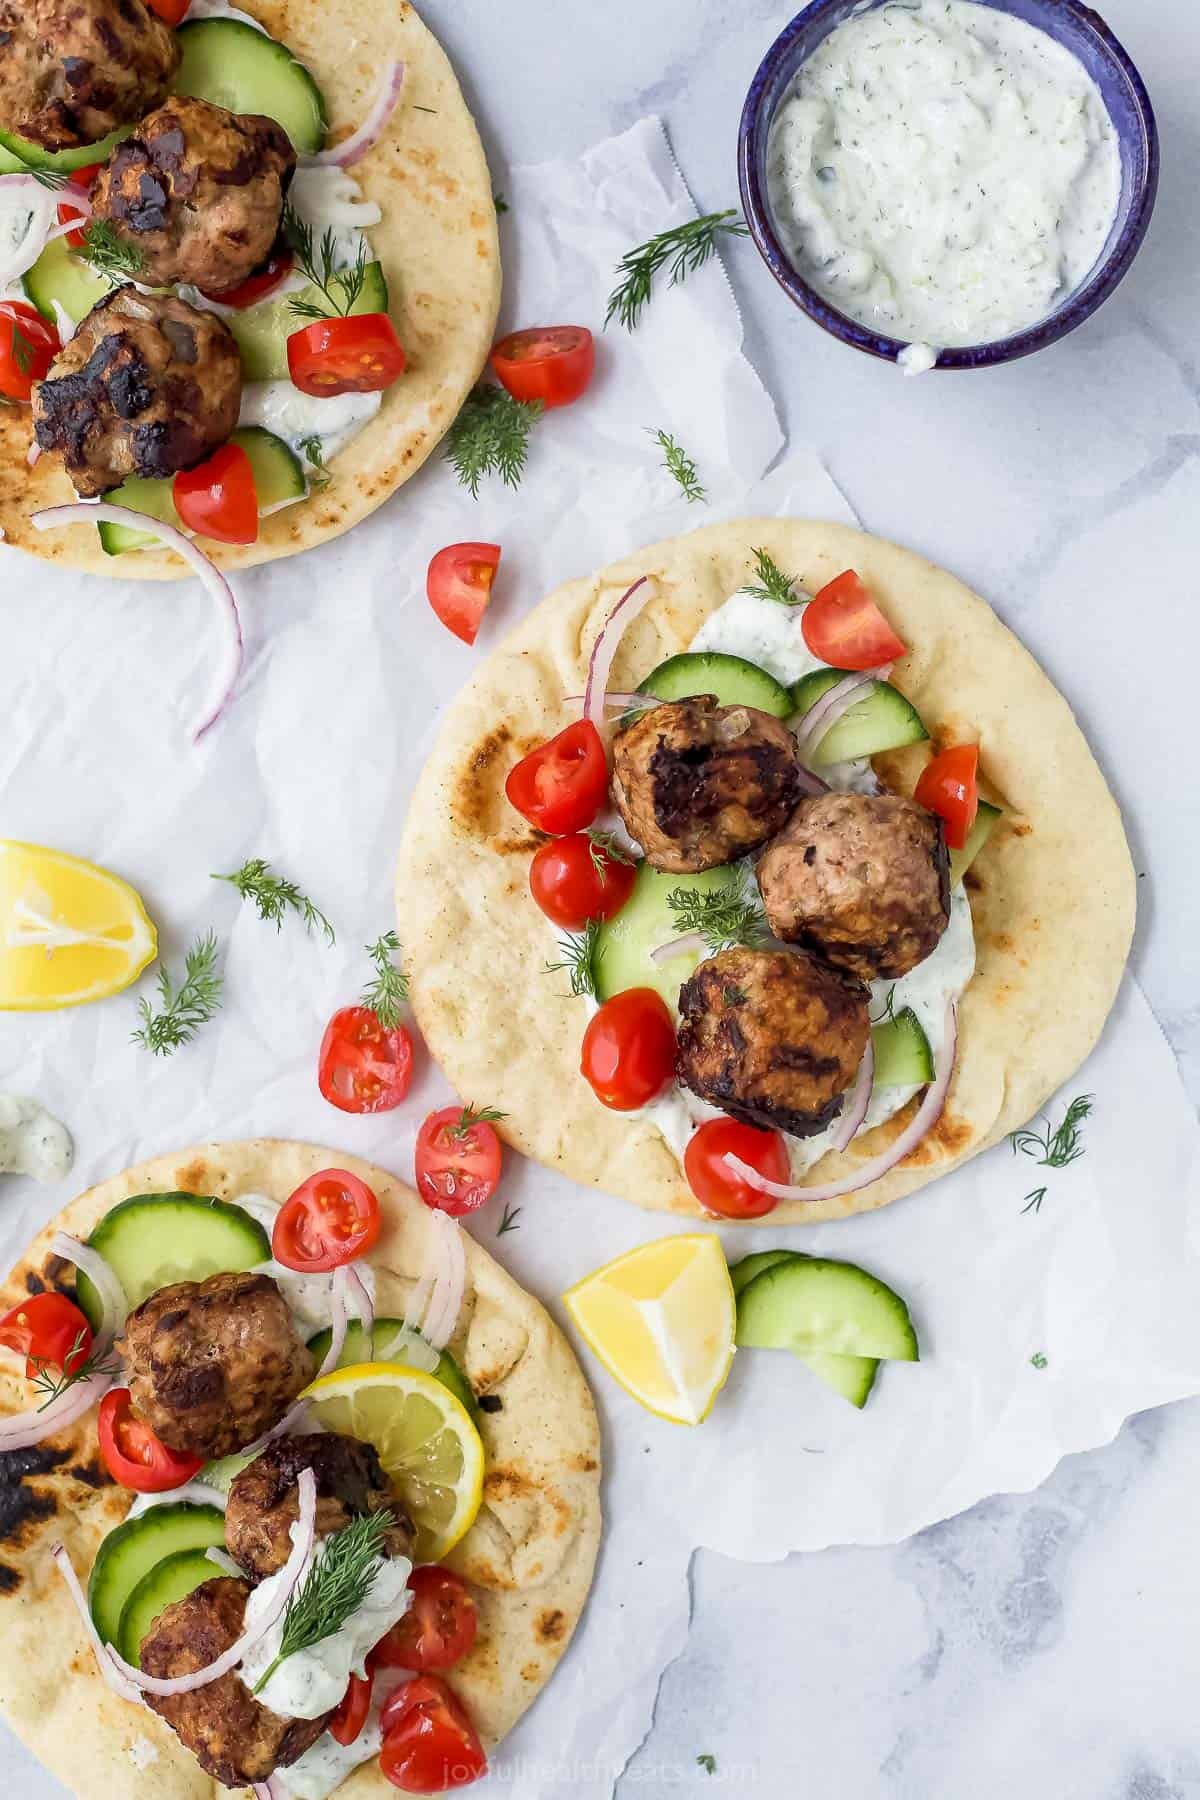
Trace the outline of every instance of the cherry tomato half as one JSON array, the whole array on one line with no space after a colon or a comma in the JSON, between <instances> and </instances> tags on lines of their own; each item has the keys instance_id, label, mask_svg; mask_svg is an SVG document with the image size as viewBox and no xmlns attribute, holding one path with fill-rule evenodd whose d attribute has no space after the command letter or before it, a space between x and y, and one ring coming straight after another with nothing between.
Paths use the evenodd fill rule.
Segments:
<instances>
[{"instance_id":1,"label":"cherry tomato half","mask_svg":"<svg viewBox=\"0 0 1200 1800\"><path fill-rule=\"evenodd\" d=\"M182 22L189 10L190 0L146 0L152 11L169 25L176 26Z\"/></svg>"},{"instance_id":2,"label":"cherry tomato half","mask_svg":"<svg viewBox=\"0 0 1200 1800\"><path fill-rule=\"evenodd\" d=\"M435 615L455 636L468 645L474 644L482 617L490 599L492 586L500 562L501 550L497 545L469 542L449 546L439 551L430 562L427 577L427 596Z\"/></svg>"},{"instance_id":3,"label":"cherry tomato half","mask_svg":"<svg viewBox=\"0 0 1200 1800\"><path fill-rule=\"evenodd\" d=\"M114 1480L137 1493L158 1493L172 1490L193 1479L203 1465L204 1457L177 1454L162 1442L158 1436L132 1412L130 1390L126 1388L109 1389L100 1402L97 1424L100 1447L104 1461Z\"/></svg>"},{"instance_id":4,"label":"cherry tomato half","mask_svg":"<svg viewBox=\"0 0 1200 1800\"><path fill-rule=\"evenodd\" d=\"M227 292L217 292L201 289L204 296L220 305L235 308L245 308L264 298L282 284L294 267L295 258L291 249L282 245L271 254L264 266L250 275L240 284Z\"/></svg>"},{"instance_id":5,"label":"cherry tomato half","mask_svg":"<svg viewBox=\"0 0 1200 1800\"><path fill-rule=\"evenodd\" d=\"M311 1176L294 1191L277 1215L272 1234L272 1257L287 1268L305 1273L326 1272L353 1261L370 1250L378 1239L381 1224L378 1201L373 1191L353 1173L332 1167Z\"/></svg>"},{"instance_id":6,"label":"cherry tomato half","mask_svg":"<svg viewBox=\"0 0 1200 1800\"><path fill-rule=\"evenodd\" d=\"M925 768L917 784L915 796L918 803L943 819L947 846L955 850L963 849L977 816L979 800L978 787L979 745L955 745L936 755Z\"/></svg>"},{"instance_id":7,"label":"cherry tomato half","mask_svg":"<svg viewBox=\"0 0 1200 1800\"><path fill-rule=\"evenodd\" d=\"M582 831L593 822L604 803L608 788L607 758L599 732L589 719L573 724L520 760L509 772L504 786L508 800L532 825L551 836L562 836Z\"/></svg>"},{"instance_id":8,"label":"cherry tomato half","mask_svg":"<svg viewBox=\"0 0 1200 1800\"><path fill-rule=\"evenodd\" d=\"M368 1717L372 1698L373 1680L369 1673L365 1678L351 1674L348 1689L330 1721L328 1728L335 1741L344 1746L354 1743L360 1735Z\"/></svg>"},{"instance_id":9,"label":"cherry tomato half","mask_svg":"<svg viewBox=\"0 0 1200 1800\"><path fill-rule=\"evenodd\" d=\"M786 1183L790 1180L790 1166L783 1140L777 1132L759 1129L726 1117L704 1121L688 1142L684 1159L685 1174L694 1195L708 1211L724 1217L744 1219L765 1216L778 1204L773 1197L754 1188L725 1164L724 1158L731 1153L773 1182Z\"/></svg>"},{"instance_id":10,"label":"cherry tomato half","mask_svg":"<svg viewBox=\"0 0 1200 1800\"><path fill-rule=\"evenodd\" d=\"M539 908L553 923L567 930L581 930L592 918L610 919L620 911L628 899L636 877L636 866L613 856L604 845L583 833L544 843L534 855L530 869L530 890Z\"/></svg>"},{"instance_id":11,"label":"cherry tomato half","mask_svg":"<svg viewBox=\"0 0 1200 1800\"><path fill-rule=\"evenodd\" d=\"M893 662L905 654L907 648L888 623L857 574L849 569L824 586L802 611L800 621L802 636L811 653L832 667L849 671L862 671Z\"/></svg>"},{"instance_id":12,"label":"cherry tomato half","mask_svg":"<svg viewBox=\"0 0 1200 1800\"><path fill-rule=\"evenodd\" d=\"M574 403L589 386L594 372L595 354L593 335L586 327L560 326L520 330L507 336L494 347L490 359L492 369L508 393L520 402L540 401L546 410Z\"/></svg>"},{"instance_id":13,"label":"cherry tomato half","mask_svg":"<svg viewBox=\"0 0 1200 1800\"><path fill-rule=\"evenodd\" d=\"M228 441L197 467L175 474L173 486L174 503L182 523L196 534L215 541L232 544L251 544L257 540L259 528L258 498L252 466L245 449Z\"/></svg>"},{"instance_id":14,"label":"cherry tomato half","mask_svg":"<svg viewBox=\"0 0 1200 1800\"><path fill-rule=\"evenodd\" d=\"M53 1292L46 1292L27 1298L0 1318L0 1344L26 1356L26 1376L32 1380L48 1366L70 1374L87 1362L93 1342L92 1330L83 1312L66 1297Z\"/></svg>"},{"instance_id":15,"label":"cherry tomato half","mask_svg":"<svg viewBox=\"0 0 1200 1800\"><path fill-rule=\"evenodd\" d=\"M415 1568L408 1583L414 1597L409 1610L370 1654L368 1668L400 1668L420 1673L449 1670L467 1655L475 1643L479 1624L475 1600L466 1581L459 1575L435 1564Z\"/></svg>"},{"instance_id":16,"label":"cherry tomato half","mask_svg":"<svg viewBox=\"0 0 1200 1800\"><path fill-rule=\"evenodd\" d=\"M405 1027L384 1028L373 1009L360 1005L340 1009L329 1019L319 1052L318 1086L325 1099L344 1112L363 1114L392 1110L404 1100L411 1086L413 1069L413 1040Z\"/></svg>"},{"instance_id":17,"label":"cherry tomato half","mask_svg":"<svg viewBox=\"0 0 1200 1800\"><path fill-rule=\"evenodd\" d=\"M498 1184L502 1162L502 1146L490 1122L475 1116L471 1108L451 1106L432 1113L421 1126L415 1149L416 1188L427 1205L457 1217L476 1210L490 1199Z\"/></svg>"},{"instance_id":18,"label":"cherry tomato half","mask_svg":"<svg viewBox=\"0 0 1200 1800\"><path fill-rule=\"evenodd\" d=\"M396 1690L382 1712L383 1743L380 1757L381 1771L390 1783L408 1793L438 1793L468 1785L487 1772L487 1757L464 1706L447 1684L436 1675L421 1675Z\"/></svg>"},{"instance_id":19,"label":"cherry tomato half","mask_svg":"<svg viewBox=\"0 0 1200 1800\"><path fill-rule=\"evenodd\" d=\"M64 191L64 197L59 203L57 209L58 221L63 224L79 219L78 227L67 232L64 237L67 244L77 248L83 245L88 218L74 205ZM70 173L66 178L65 188L74 190L86 196L95 178L105 165L99 163L80 168Z\"/></svg>"},{"instance_id":20,"label":"cherry tomato half","mask_svg":"<svg viewBox=\"0 0 1200 1800\"><path fill-rule=\"evenodd\" d=\"M27 403L30 399L33 384L43 379L60 347L56 331L32 306L20 301L7 301L0 305L0 394L9 399Z\"/></svg>"},{"instance_id":21,"label":"cherry tomato half","mask_svg":"<svg viewBox=\"0 0 1200 1800\"><path fill-rule=\"evenodd\" d=\"M653 989L628 989L604 1003L588 1023L582 1043L581 1071L604 1106L620 1111L636 1110L656 1097L674 1074L676 1047L675 1025L666 1004Z\"/></svg>"},{"instance_id":22,"label":"cherry tomato half","mask_svg":"<svg viewBox=\"0 0 1200 1800\"><path fill-rule=\"evenodd\" d=\"M328 397L349 392L378 392L390 386L407 367L407 358L388 315L382 313L320 319L290 335L287 340L287 359L292 382L300 391L318 397Z\"/></svg>"}]
</instances>

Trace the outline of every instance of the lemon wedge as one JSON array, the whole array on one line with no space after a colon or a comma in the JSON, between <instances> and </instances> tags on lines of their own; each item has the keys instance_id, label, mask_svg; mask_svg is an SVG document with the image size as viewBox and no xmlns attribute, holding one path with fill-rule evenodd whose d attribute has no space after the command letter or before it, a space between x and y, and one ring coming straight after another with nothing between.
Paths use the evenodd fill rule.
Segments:
<instances>
[{"instance_id":1,"label":"lemon wedge","mask_svg":"<svg viewBox=\"0 0 1200 1800\"><path fill-rule=\"evenodd\" d=\"M371 1443L416 1530L414 1562L439 1562L464 1535L476 1517L481 1501L485 1458L482 1441L463 1405L441 1382L427 1372L396 1363L370 1363L336 1370L312 1383L306 1391L311 1415L326 1429Z\"/></svg>"},{"instance_id":2,"label":"lemon wedge","mask_svg":"<svg viewBox=\"0 0 1200 1800\"><path fill-rule=\"evenodd\" d=\"M0 1010L50 1010L78 1005L115 994L135 981L157 953L157 933L137 892L125 882L105 869L63 852L12 840L0 840Z\"/></svg>"},{"instance_id":3,"label":"lemon wedge","mask_svg":"<svg viewBox=\"0 0 1200 1800\"><path fill-rule=\"evenodd\" d=\"M660 1417L691 1426L705 1419L732 1366L736 1317L734 1293L720 1239L713 1233L671 1235L638 1247L582 1280L564 1295L564 1303L583 1336L610 1373L631 1396Z\"/></svg>"}]
</instances>

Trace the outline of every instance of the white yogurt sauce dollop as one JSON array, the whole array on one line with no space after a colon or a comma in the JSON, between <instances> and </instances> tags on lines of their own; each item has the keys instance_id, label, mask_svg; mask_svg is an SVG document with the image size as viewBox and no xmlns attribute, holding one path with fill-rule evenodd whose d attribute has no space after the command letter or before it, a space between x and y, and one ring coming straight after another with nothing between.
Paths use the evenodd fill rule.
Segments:
<instances>
[{"instance_id":1,"label":"white yogurt sauce dollop","mask_svg":"<svg viewBox=\"0 0 1200 1800\"><path fill-rule=\"evenodd\" d=\"M933 366L937 348L993 343L1043 320L1084 281L1098 261L1116 217L1122 183L1118 136L1099 90L1079 59L1040 29L975 0L917 0L860 10L833 31L801 69L775 117L769 148L768 184L777 229L799 272L838 310L867 327L915 345L903 369L911 375Z\"/></svg>"}]
</instances>

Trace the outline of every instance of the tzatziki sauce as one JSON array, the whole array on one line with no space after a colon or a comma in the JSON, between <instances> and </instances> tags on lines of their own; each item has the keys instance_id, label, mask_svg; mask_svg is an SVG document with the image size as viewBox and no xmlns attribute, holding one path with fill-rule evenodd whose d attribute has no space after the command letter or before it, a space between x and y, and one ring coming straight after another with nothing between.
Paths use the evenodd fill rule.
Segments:
<instances>
[{"instance_id":1,"label":"tzatziki sauce","mask_svg":"<svg viewBox=\"0 0 1200 1800\"><path fill-rule=\"evenodd\" d=\"M1045 32L1006 12L968 0L890 0L852 14L826 38L800 70L776 112L769 145L768 185L777 231L799 274L838 311L860 324L916 347L902 365L911 374L932 367L938 349L995 343L1042 321L1085 281L1100 257L1117 216L1122 178L1118 136L1099 89L1079 59Z\"/></svg>"}]
</instances>

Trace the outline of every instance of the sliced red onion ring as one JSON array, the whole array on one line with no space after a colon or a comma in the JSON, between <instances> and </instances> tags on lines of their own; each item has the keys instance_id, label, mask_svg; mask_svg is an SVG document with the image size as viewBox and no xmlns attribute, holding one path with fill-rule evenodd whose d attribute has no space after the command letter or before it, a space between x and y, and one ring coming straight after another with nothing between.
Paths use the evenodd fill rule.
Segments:
<instances>
[{"instance_id":1,"label":"sliced red onion ring","mask_svg":"<svg viewBox=\"0 0 1200 1800\"><path fill-rule=\"evenodd\" d=\"M292 1800L291 1792L284 1784L281 1777L276 1773L269 1776L266 1782L252 1784L252 1792L258 1800Z\"/></svg>"},{"instance_id":2,"label":"sliced red onion ring","mask_svg":"<svg viewBox=\"0 0 1200 1800\"><path fill-rule=\"evenodd\" d=\"M292 1529L293 1548L283 1571L278 1591L260 1619L213 1662L201 1669L177 1678L158 1678L150 1676L128 1664L111 1645L105 1646L105 1654L117 1671L142 1692L165 1698L194 1691L211 1684L236 1668L247 1654L278 1622L302 1576L315 1543L316 1483L312 1469L304 1469L298 1477L299 1521Z\"/></svg>"},{"instance_id":3,"label":"sliced red onion ring","mask_svg":"<svg viewBox=\"0 0 1200 1800\"><path fill-rule=\"evenodd\" d=\"M28 229L11 250L7 259L0 262L0 287L6 287L20 279L36 262L49 238L50 230L56 216L56 200L44 185L32 173L15 173L0 174L0 197L24 190L28 195L30 216Z\"/></svg>"},{"instance_id":4,"label":"sliced red onion ring","mask_svg":"<svg viewBox=\"0 0 1200 1800\"><path fill-rule=\"evenodd\" d=\"M874 669L849 674L815 702L802 717L796 729L798 752L802 764L810 762L824 737L861 696L859 690L876 681L886 681L892 670L892 664L887 664Z\"/></svg>"},{"instance_id":5,"label":"sliced red onion ring","mask_svg":"<svg viewBox=\"0 0 1200 1800\"><path fill-rule=\"evenodd\" d=\"M28 467L33 468L40 460L43 453L40 445L35 439L30 445L26 455L26 462Z\"/></svg>"},{"instance_id":6,"label":"sliced red onion ring","mask_svg":"<svg viewBox=\"0 0 1200 1800\"><path fill-rule=\"evenodd\" d=\"M375 146L384 132L398 104L405 78L405 64L398 59L385 65L383 81L378 94L363 122L352 135L336 146L302 158L305 166L331 166L347 168L356 164Z\"/></svg>"},{"instance_id":7,"label":"sliced red onion ring","mask_svg":"<svg viewBox=\"0 0 1200 1800\"><path fill-rule=\"evenodd\" d=\"M657 591L649 576L643 576L633 583L616 603L598 634L592 649L584 702L584 716L599 729L603 726L608 680L617 650L625 632Z\"/></svg>"},{"instance_id":8,"label":"sliced red onion ring","mask_svg":"<svg viewBox=\"0 0 1200 1800\"><path fill-rule=\"evenodd\" d=\"M645 711L663 703L660 697L649 693L609 690L604 697L605 708L621 712L633 710ZM568 705L583 705L586 701L586 695L567 696L564 703Z\"/></svg>"},{"instance_id":9,"label":"sliced red onion ring","mask_svg":"<svg viewBox=\"0 0 1200 1800\"><path fill-rule=\"evenodd\" d=\"M372 1339L375 1319L375 1307L367 1284L358 1269L351 1265L347 1265L346 1272L348 1291L347 1299L350 1306L357 1314L366 1343L369 1345Z\"/></svg>"},{"instance_id":10,"label":"sliced red onion ring","mask_svg":"<svg viewBox=\"0 0 1200 1800\"><path fill-rule=\"evenodd\" d=\"M257 1457L272 1441L293 1431L303 1428L309 1408L309 1400L305 1397L300 1397L288 1410L277 1424L253 1443L236 1454L251 1459ZM322 1364L321 1374L327 1372Z\"/></svg>"},{"instance_id":11,"label":"sliced red onion ring","mask_svg":"<svg viewBox=\"0 0 1200 1800\"><path fill-rule=\"evenodd\" d=\"M117 1380L116 1374L85 1376L42 1409L9 1416L0 1421L0 1452L30 1448L67 1429L83 1418Z\"/></svg>"},{"instance_id":12,"label":"sliced red onion ring","mask_svg":"<svg viewBox=\"0 0 1200 1800\"><path fill-rule=\"evenodd\" d=\"M106 522L149 533L179 555L194 571L216 604L222 629L221 660L211 702L192 734L198 742L221 715L235 687L242 665L243 641L239 612L233 590L218 568L183 533L172 526L131 509L102 502L98 504L89 502L57 506L32 514L31 523L40 531L78 522Z\"/></svg>"},{"instance_id":13,"label":"sliced red onion ring","mask_svg":"<svg viewBox=\"0 0 1200 1800\"><path fill-rule=\"evenodd\" d=\"M49 1254L72 1264L89 1278L101 1300L102 1315L96 1342L111 1342L123 1327L130 1309L121 1281L104 1257L77 1239L63 1232L57 1232L50 1241L48 1248Z\"/></svg>"},{"instance_id":14,"label":"sliced red onion ring","mask_svg":"<svg viewBox=\"0 0 1200 1800\"><path fill-rule=\"evenodd\" d=\"M802 763L797 762L797 770L800 788L806 795L816 796L829 791L828 784Z\"/></svg>"},{"instance_id":15,"label":"sliced red onion ring","mask_svg":"<svg viewBox=\"0 0 1200 1800\"><path fill-rule=\"evenodd\" d=\"M136 1705L143 1704L141 1694L136 1686L121 1676L110 1661L94 1625L88 1604L68 1553L64 1545L58 1542L51 1552L52 1558L69 1591L79 1613L86 1635L94 1653L103 1678L120 1698Z\"/></svg>"},{"instance_id":16,"label":"sliced red onion ring","mask_svg":"<svg viewBox=\"0 0 1200 1800\"><path fill-rule=\"evenodd\" d=\"M656 963L665 963L693 951L706 949L707 941L701 932L695 931L684 935L655 947L651 952L651 959Z\"/></svg>"},{"instance_id":17,"label":"sliced red onion ring","mask_svg":"<svg viewBox=\"0 0 1200 1800\"><path fill-rule=\"evenodd\" d=\"M794 1200L814 1203L841 1197L871 1185L903 1161L928 1133L943 1112L954 1068L957 1039L957 1007L952 999L947 1008L944 1040L936 1062L934 1079L914 1117L886 1151L839 1181L808 1187L773 1182L731 1153L725 1157L726 1164L750 1186L779 1200Z\"/></svg>"},{"instance_id":18,"label":"sliced red onion ring","mask_svg":"<svg viewBox=\"0 0 1200 1800\"><path fill-rule=\"evenodd\" d=\"M435 1272L434 1289L421 1333L436 1350L442 1350L453 1334L461 1306L465 1288L466 1262L462 1231L455 1221L445 1213L436 1210L432 1216L436 1242L434 1254Z\"/></svg>"},{"instance_id":19,"label":"sliced red onion ring","mask_svg":"<svg viewBox=\"0 0 1200 1800\"><path fill-rule=\"evenodd\" d=\"M216 1546L209 1546L205 1552L206 1559L213 1563L223 1574L236 1579L245 1579L245 1572L241 1567L227 1552Z\"/></svg>"},{"instance_id":20,"label":"sliced red onion ring","mask_svg":"<svg viewBox=\"0 0 1200 1800\"><path fill-rule=\"evenodd\" d=\"M839 1152L844 1151L863 1123L869 1107L874 1083L874 1067L875 1061L873 1041L868 1031L866 1048L851 1089L843 1103L842 1111L831 1139L831 1148Z\"/></svg>"},{"instance_id":21,"label":"sliced red onion ring","mask_svg":"<svg viewBox=\"0 0 1200 1800\"><path fill-rule=\"evenodd\" d=\"M334 1273L330 1293L331 1339L329 1347L317 1373L317 1378L325 1376L338 1367L345 1345L348 1327L347 1308L347 1270L340 1266Z\"/></svg>"}]
</instances>

